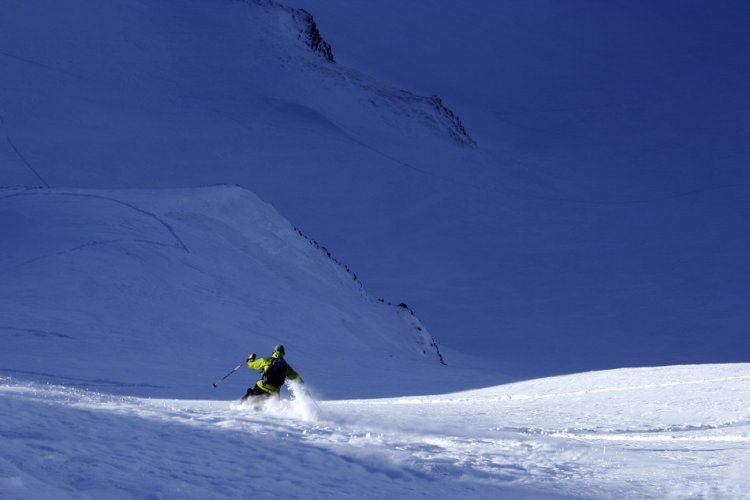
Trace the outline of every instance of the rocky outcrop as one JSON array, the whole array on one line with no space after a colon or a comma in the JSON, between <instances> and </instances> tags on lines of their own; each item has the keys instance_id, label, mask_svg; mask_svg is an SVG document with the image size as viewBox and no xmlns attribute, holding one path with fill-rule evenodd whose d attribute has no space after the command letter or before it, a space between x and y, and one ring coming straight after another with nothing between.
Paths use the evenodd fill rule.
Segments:
<instances>
[{"instance_id":1,"label":"rocky outcrop","mask_svg":"<svg viewBox=\"0 0 750 500\"><path fill-rule=\"evenodd\" d=\"M270 9L274 9L287 15L291 21L293 29L298 39L303 41L313 52L325 60L331 63L335 62L333 52L330 44L324 40L312 15L307 11L303 9L293 8L274 0L238 0L243 2L253 4Z\"/></svg>"},{"instance_id":2,"label":"rocky outcrop","mask_svg":"<svg viewBox=\"0 0 750 500\"><path fill-rule=\"evenodd\" d=\"M329 62L333 63L335 62L332 50L331 45L323 39L319 31L316 23L312 15L304 9L293 9L292 12L293 19L298 26L300 31L298 38L302 39L314 52Z\"/></svg>"},{"instance_id":3,"label":"rocky outcrop","mask_svg":"<svg viewBox=\"0 0 750 500\"><path fill-rule=\"evenodd\" d=\"M406 115L423 123L435 133L444 136L453 142L463 146L476 147L477 143L468 133L463 123L457 114L444 105L443 101L437 96L421 96L404 90L374 91L369 100L371 104L382 112L386 112L399 116Z\"/></svg>"}]
</instances>

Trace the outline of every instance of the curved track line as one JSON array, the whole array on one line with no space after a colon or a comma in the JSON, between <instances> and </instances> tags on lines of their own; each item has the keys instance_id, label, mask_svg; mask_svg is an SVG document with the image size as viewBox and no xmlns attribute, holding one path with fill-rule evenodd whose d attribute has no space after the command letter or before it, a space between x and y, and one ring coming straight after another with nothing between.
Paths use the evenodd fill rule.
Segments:
<instances>
[{"instance_id":1,"label":"curved track line","mask_svg":"<svg viewBox=\"0 0 750 500\"><path fill-rule=\"evenodd\" d=\"M11 147L15 153L22 162L42 183L45 187L50 188L50 186L34 167L30 163L20 151L15 144L7 130L5 126L5 120L2 114L0 114L0 123L5 131L6 139L8 143Z\"/></svg>"},{"instance_id":2,"label":"curved track line","mask_svg":"<svg viewBox=\"0 0 750 500\"><path fill-rule=\"evenodd\" d=\"M98 199L109 201L126 207L139 213L155 220L164 227L172 236L177 243L173 246L182 250L189 254L190 251L171 225L155 214L140 208L132 204L113 198L101 195L85 193L75 193L51 191L49 192L21 193L16 193L6 196L0 198L0 200L24 196L63 196Z\"/></svg>"}]
</instances>

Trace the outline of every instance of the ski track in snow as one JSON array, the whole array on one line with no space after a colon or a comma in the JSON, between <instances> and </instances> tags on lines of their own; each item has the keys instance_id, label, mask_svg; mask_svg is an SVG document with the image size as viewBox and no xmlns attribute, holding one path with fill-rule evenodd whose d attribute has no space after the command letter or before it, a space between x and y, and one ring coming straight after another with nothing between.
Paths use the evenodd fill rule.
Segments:
<instances>
[{"instance_id":1,"label":"ski track in snow","mask_svg":"<svg viewBox=\"0 0 750 500\"><path fill-rule=\"evenodd\" d=\"M153 220L166 229L175 242L171 245L163 243L147 240L136 240L142 243L153 244L153 245L166 247L171 246L182 250L186 253L190 253L190 251L172 226L165 220L156 214L140 208L133 204L108 196L81 192L77 193L54 191L49 192L21 193L16 193L0 197L0 201L20 197L36 197L40 196L55 197L69 197L87 199L101 200L125 207L141 215ZM80 245L68 251L71 252L87 246L116 243L120 243L120 240L112 240L110 241L95 241Z\"/></svg>"},{"instance_id":2,"label":"ski track in snow","mask_svg":"<svg viewBox=\"0 0 750 500\"><path fill-rule=\"evenodd\" d=\"M0 468L0 491L14 491L13 484L29 485L33 460L18 450L22 447L51 456L70 455L71 440L89 441L102 425L127 435L108 438L107 453L137 458L142 468L159 477L160 459L185 456L188 471L202 468L201 460L229 462L235 459L253 471L275 447L282 447L284 456L276 459L291 478L310 485L309 496L380 497L395 495L424 496L461 491L471 485L473 495L487 499L506 491L511 497L560 495L578 497L746 497L748 483L741 471L747 467L750 448L750 413L742 403L750 395L748 366L739 364L735 376L710 376L718 368L703 368L704 375L679 382L666 375L661 382L641 383L664 373L651 368L622 373L640 375L620 386L561 391L572 380L595 381L590 374L547 381L545 386L536 381L444 396L314 402L305 392L293 387L297 400L270 401L261 412L235 402L117 397L58 386L23 383L11 378L0 378L1 419L7 422L0 435L11 451ZM216 469L202 477L170 477L162 492L168 496L178 490L189 499L209 492L216 496L233 496L237 480ZM94 473L92 491L104 491L128 476L108 478L106 469L101 477ZM99 452L95 443L79 446L77 460L97 461ZM51 485L70 481L71 465L61 466L60 477L36 478ZM140 433L147 436L157 431L157 443L139 442L136 452L129 449ZM326 481L333 469L349 478ZM133 485L124 488L128 495L146 491ZM508 397L517 389L524 389L525 398ZM298 491L294 480L281 491ZM10 421L12 412L14 408L20 419ZM490 390L498 397L480 396ZM77 491L89 491L76 484Z\"/></svg>"},{"instance_id":3,"label":"ski track in snow","mask_svg":"<svg viewBox=\"0 0 750 500\"><path fill-rule=\"evenodd\" d=\"M61 333L37 329L21 328L3 325L0 325L0 337L4 335L19 336L28 336L45 338L46 337L50 337L62 339L72 339L75 337ZM8 334L1 333L2 331L11 332Z\"/></svg>"}]
</instances>

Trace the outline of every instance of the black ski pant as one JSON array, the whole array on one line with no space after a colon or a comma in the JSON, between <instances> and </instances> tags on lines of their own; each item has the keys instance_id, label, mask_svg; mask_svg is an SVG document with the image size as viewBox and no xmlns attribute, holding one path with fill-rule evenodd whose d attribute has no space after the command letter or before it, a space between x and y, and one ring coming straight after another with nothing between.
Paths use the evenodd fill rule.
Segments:
<instances>
[{"instance_id":1,"label":"black ski pant","mask_svg":"<svg viewBox=\"0 0 750 500\"><path fill-rule=\"evenodd\" d=\"M246 394L242 398L243 401L247 400L250 397L260 396L264 396L268 397L270 394L263 390L256 384L252 387L247 389Z\"/></svg>"}]
</instances>

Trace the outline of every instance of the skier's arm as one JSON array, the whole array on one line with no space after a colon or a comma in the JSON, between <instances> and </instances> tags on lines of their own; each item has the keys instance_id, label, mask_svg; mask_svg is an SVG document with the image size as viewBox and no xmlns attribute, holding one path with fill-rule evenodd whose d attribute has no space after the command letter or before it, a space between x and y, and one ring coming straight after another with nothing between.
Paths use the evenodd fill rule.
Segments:
<instances>
[{"instance_id":1,"label":"skier's arm","mask_svg":"<svg viewBox=\"0 0 750 500\"><path fill-rule=\"evenodd\" d=\"M270 364L272 358L260 358L256 359L248 358L247 365L252 370L259 370Z\"/></svg>"}]
</instances>

